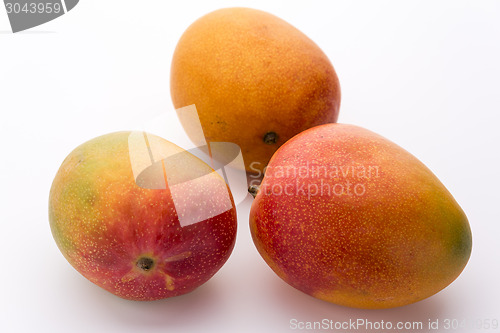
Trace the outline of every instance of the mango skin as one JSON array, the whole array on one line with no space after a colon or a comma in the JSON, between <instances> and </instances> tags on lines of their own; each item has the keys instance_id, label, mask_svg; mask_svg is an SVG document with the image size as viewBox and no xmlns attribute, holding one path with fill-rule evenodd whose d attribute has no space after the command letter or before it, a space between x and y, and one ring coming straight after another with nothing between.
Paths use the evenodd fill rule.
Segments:
<instances>
[{"instance_id":1,"label":"mango skin","mask_svg":"<svg viewBox=\"0 0 500 333\"><path fill-rule=\"evenodd\" d=\"M128 143L129 132L117 132L93 139L78 147L67 156L56 175L50 191L49 204L49 218L52 234L62 254L74 268L93 283L120 297L131 300L155 300L188 293L211 278L227 260L234 246L236 233L236 211L231 197L232 208L225 212L197 223L185 226L180 225L169 186L165 189L142 188L137 185L132 172ZM198 200L211 200L216 203L230 195L227 185L216 173L213 177L203 178L199 184L204 191L198 190L196 196ZM190 154L184 160L188 165L180 165L170 162L170 168L181 168L177 173L184 177L183 170L207 172L212 169L203 162ZM185 152L184 150L163 139L149 135L150 139L155 138L161 151ZM150 258L154 264L148 270L141 269L137 262L142 258ZM193 199L192 193L186 193L187 198Z\"/></svg>"},{"instance_id":2,"label":"mango skin","mask_svg":"<svg viewBox=\"0 0 500 333\"><path fill-rule=\"evenodd\" d=\"M398 307L422 300L442 290L458 277L470 257L472 242L471 230L466 216L452 196L434 174L415 157L389 140L360 127L340 124L329 124L310 129L296 136L280 148L272 158L250 212L250 228L256 248L275 273L293 287L317 298L341 305L358 308L376 309ZM336 192L328 191L328 187L344 183L344 191L337 185ZM363 195L360 185L354 193L354 184L362 184L366 190ZM337 177L334 166L344 168ZM349 166L356 166L355 172L346 172ZM347 180L351 183L350 196L347 190ZM364 178L360 166L366 167ZM372 174L369 178L368 169L371 165ZM378 165L378 173L372 168ZM328 174L323 171L327 166Z\"/></svg>"},{"instance_id":3,"label":"mango skin","mask_svg":"<svg viewBox=\"0 0 500 333\"><path fill-rule=\"evenodd\" d=\"M231 142L240 146L247 171L257 173L263 170L278 147L295 135L306 129L322 124L336 122L340 105L340 84L336 73L330 61L320 48L304 34L288 23L277 17L262 11L246 8L224 8L205 15L190 25L179 40L172 59L170 87L173 104L177 108L195 104L207 142ZM278 138L275 144L266 144L263 137L270 132L276 133ZM191 124L183 124L189 137L195 142L196 134L190 132ZM204 143L194 142L200 146Z\"/></svg>"}]
</instances>

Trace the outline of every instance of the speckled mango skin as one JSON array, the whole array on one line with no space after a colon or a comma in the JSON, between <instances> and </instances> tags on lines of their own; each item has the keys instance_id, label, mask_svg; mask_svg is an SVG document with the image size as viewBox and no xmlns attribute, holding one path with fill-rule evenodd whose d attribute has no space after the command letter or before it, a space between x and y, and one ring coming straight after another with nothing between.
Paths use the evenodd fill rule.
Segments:
<instances>
[{"instance_id":1,"label":"speckled mango skin","mask_svg":"<svg viewBox=\"0 0 500 333\"><path fill-rule=\"evenodd\" d=\"M241 148L246 170L253 173L262 171L275 151L290 138L304 130L317 125L335 122L338 117L340 102L340 84L336 73L329 59L315 43L300 31L280 18L262 11L246 8L225 8L210 13L202 17L189 26L179 40L172 59L170 88L173 104L178 109L195 103L207 142L233 142ZM262 140L268 132L275 132L279 138L275 144L267 144ZM182 124L193 141L196 135L190 132L191 124Z\"/></svg>"},{"instance_id":2,"label":"speckled mango skin","mask_svg":"<svg viewBox=\"0 0 500 333\"><path fill-rule=\"evenodd\" d=\"M139 187L136 183L132 172L128 144L129 132L117 132L93 139L76 148L63 162L52 184L49 201L49 217L52 234L61 252L73 267L93 283L122 298L133 300L155 300L188 293L211 278L227 260L234 246L236 233L236 211L231 197L232 208L219 215L188 226L181 226L173 203L170 189L151 189ZM205 196L211 196L213 201L228 194L210 190L222 187L229 191L223 179L217 176L205 184L200 184L207 189L196 194L199 201ZM189 154L188 166L179 165L180 170L212 170L204 162ZM150 258L155 263L149 271L141 270L136 262L143 257ZM163 139L156 137L162 149L182 151L182 149Z\"/></svg>"},{"instance_id":3,"label":"speckled mango skin","mask_svg":"<svg viewBox=\"0 0 500 333\"><path fill-rule=\"evenodd\" d=\"M340 124L329 124L310 129L296 136L280 148L273 157L251 209L250 226L253 239L260 254L277 275L292 286L319 299L350 307L374 309L397 307L416 302L437 293L457 278L464 268L471 253L472 239L469 223L464 213L452 196L434 174L410 153L386 139L370 131L356 126ZM372 175L353 172L338 175L333 171L326 174L319 166L337 167L358 166L378 166L378 174L372 169ZM347 180L353 184L349 195L346 184L344 191L328 192L326 185L345 184ZM323 193L314 196L315 188L312 184L323 185ZM354 193L354 184L363 184L365 192L362 196L361 186ZM278 195L285 186L291 195ZM286 169L302 170L302 174L290 172L284 173ZM307 190L310 185L310 191L300 192L300 183Z\"/></svg>"}]
</instances>

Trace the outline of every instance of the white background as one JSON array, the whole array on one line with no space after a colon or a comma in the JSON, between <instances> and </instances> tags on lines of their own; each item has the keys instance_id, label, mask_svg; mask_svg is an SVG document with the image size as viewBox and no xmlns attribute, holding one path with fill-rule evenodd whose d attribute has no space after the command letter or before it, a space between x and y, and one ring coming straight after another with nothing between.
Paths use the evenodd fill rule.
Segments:
<instances>
[{"instance_id":1,"label":"white background","mask_svg":"<svg viewBox=\"0 0 500 333\"><path fill-rule=\"evenodd\" d=\"M1 267L0 282L0 332L288 332L291 320L312 321L326 318L336 321L363 318L373 321L423 321L426 328L428 320L452 318L461 320L500 319L499 255L500 213L500 162L498 145L500 140L500 1L166 1L82 0L76 7L61 18L22 33L12 34L4 8L0 6L0 224ZM339 121L363 126L381 134L402 146L422 160L445 184L468 215L473 233L473 253L468 265L460 277L445 290L424 301L400 308L374 311L345 308L318 300L297 291L280 280L267 266L254 248L248 228L249 198L238 207L239 231L235 250L226 265L207 283L188 295L154 302L137 302L122 300L87 281L68 264L60 253L51 235L47 215L48 195L52 180L62 160L76 146L96 136L119 130L135 130L161 116L166 119L163 136L174 142L187 142L174 114L169 92L169 69L175 45L184 30L197 18L215 9L239 5L266 10L290 22L314 40L332 60L340 79L343 94Z\"/></svg>"}]
</instances>

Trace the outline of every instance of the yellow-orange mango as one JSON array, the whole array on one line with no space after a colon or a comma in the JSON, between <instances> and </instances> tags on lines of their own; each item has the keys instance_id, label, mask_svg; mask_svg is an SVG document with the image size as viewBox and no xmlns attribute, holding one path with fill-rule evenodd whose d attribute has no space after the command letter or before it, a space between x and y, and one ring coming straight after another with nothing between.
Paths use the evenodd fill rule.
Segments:
<instances>
[{"instance_id":1,"label":"yellow-orange mango","mask_svg":"<svg viewBox=\"0 0 500 333\"><path fill-rule=\"evenodd\" d=\"M210 142L222 141L235 143L241 147L246 169L251 172L261 172L277 148L293 136L306 129L317 125L335 122L338 116L340 101L340 87L338 78L332 64L320 48L309 38L284 20L265 12L247 8L226 8L208 14L195 21L184 33L177 44L171 65L171 95L175 109L194 104L197 109L206 140ZM191 133L192 124L182 124L193 141L198 133Z\"/></svg>"}]
</instances>

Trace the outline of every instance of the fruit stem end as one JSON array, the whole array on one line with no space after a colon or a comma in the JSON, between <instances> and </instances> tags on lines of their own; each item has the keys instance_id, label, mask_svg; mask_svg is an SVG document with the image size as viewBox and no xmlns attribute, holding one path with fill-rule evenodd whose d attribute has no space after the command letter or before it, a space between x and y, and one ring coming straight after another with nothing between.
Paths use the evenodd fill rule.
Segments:
<instances>
[{"instance_id":1,"label":"fruit stem end","mask_svg":"<svg viewBox=\"0 0 500 333\"><path fill-rule=\"evenodd\" d=\"M154 266L154 260L148 257L141 257L136 263L137 267L143 271L150 271Z\"/></svg>"},{"instance_id":2,"label":"fruit stem end","mask_svg":"<svg viewBox=\"0 0 500 333\"><path fill-rule=\"evenodd\" d=\"M258 185L250 185L248 189L248 191L253 197L254 198L256 197L260 188L260 186Z\"/></svg>"}]
</instances>

